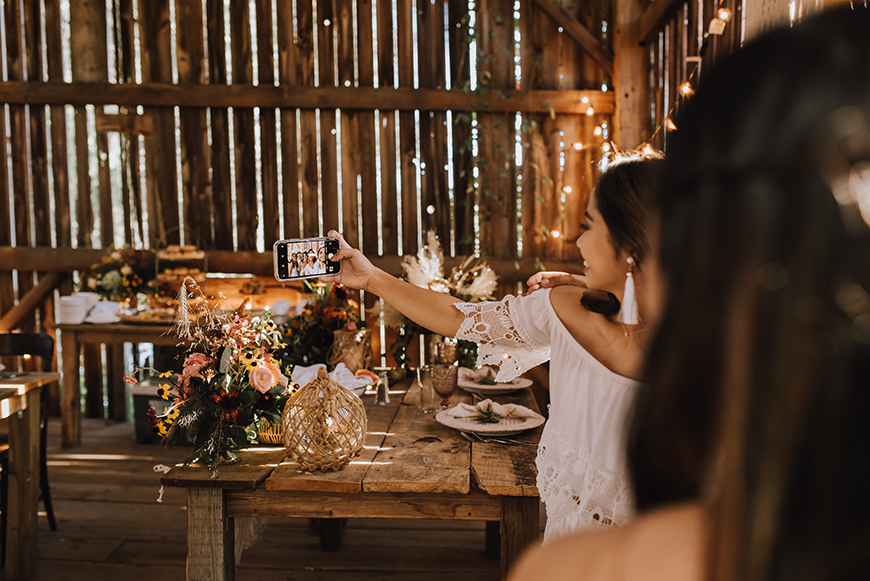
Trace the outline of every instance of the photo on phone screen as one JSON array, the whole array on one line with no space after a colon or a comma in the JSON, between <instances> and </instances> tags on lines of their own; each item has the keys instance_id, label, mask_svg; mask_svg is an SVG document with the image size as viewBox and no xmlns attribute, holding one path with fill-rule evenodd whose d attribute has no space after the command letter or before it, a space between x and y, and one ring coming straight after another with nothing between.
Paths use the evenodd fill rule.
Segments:
<instances>
[{"instance_id":1,"label":"photo on phone screen","mask_svg":"<svg viewBox=\"0 0 870 581\"><path fill-rule=\"evenodd\" d=\"M311 278L339 273L341 263L332 261L328 258L337 251L339 247L338 239L320 238L310 238L307 239L282 240L275 242L273 250L274 272L277 280L295 280Z\"/></svg>"}]
</instances>

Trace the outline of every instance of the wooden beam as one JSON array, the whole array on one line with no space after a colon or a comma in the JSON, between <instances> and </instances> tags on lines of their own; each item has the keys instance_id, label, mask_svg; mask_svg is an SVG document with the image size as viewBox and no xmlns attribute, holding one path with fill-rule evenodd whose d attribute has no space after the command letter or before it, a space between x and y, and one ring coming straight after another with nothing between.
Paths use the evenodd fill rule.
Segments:
<instances>
[{"instance_id":1,"label":"wooden beam","mask_svg":"<svg viewBox=\"0 0 870 581\"><path fill-rule=\"evenodd\" d=\"M115 132L129 134L149 134L153 132L154 124L153 117L147 114L141 115L130 113L108 114L98 110L96 113L96 131L99 133Z\"/></svg>"},{"instance_id":2,"label":"wooden beam","mask_svg":"<svg viewBox=\"0 0 870 581\"><path fill-rule=\"evenodd\" d=\"M67 273L60 271L52 271L42 276L38 284L24 295L17 304L4 314L0 320L0 332L7 332L16 328L20 323L23 320L33 313L34 309L40 305L45 298L67 278ZM30 262L30 269L39 262Z\"/></svg>"},{"instance_id":3,"label":"wooden beam","mask_svg":"<svg viewBox=\"0 0 870 581\"><path fill-rule=\"evenodd\" d=\"M609 74L613 74L613 57L602 45L596 36L589 31L586 27L553 0L535 0L536 4L545 12L574 40L586 51L589 56Z\"/></svg>"},{"instance_id":4,"label":"wooden beam","mask_svg":"<svg viewBox=\"0 0 870 581\"><path fill-rule=\"evenodd\" d=\"M26 266L31 268L38 263L40 271L51 271L68 272L87 269L102 258L106 250L79 248L5 247L0 246L0 262L5 270L21 269ZM272 252L238 251L208 251L208 268L211 273L248 273L260 276L271 276L273 272ZM487 263L503 281L524 281L539 270L534 258L526 258L521 261L485 259ZM368 257L374 265L394 275L402 274L402 256L372 256ZM577 272L581 265L571 261L558 261L544 259L547 269ZM459 266L464 257L445 257L444 266L448 272L454 267Z\"/></svg>"},{"instance_id":5,"label":"wooden beam","mask_svg":"<svg viewBox=\"0 0 870 581\"><path fill-rule=\"evenodd\" d=\"M648 42L652 36L660 31L663 21L673 15L679 7L683 5L686 0L653 0L645 8L640 18L639 27L639 38L641 42Z\"/></svg>"},{"instance_id":6,"label":"wooden beam","mask_svg":"<svg viewBox=\"0 0 870 581\"><path fill-rule=\"evenodd\" d=\"M641 45L639 37L639 21L643 8L639 0L615 0L612 33L614 52L614 83L617 108L614 118L614 131L613 140L621 148L637 147L650 133L648 55L648 49Z\"/></svg>"},{"instance_id":7,"label":"wooden beam","mask_svg":"<svg viewBox=\"0 0 870 581\"><path fill-rule=\"evenodd\" d=\"M45 105L104 105L170 107L248 107L322 109L337 108L351 110L396 110L517 112L571 114L583 114L591 104L596 113L612 114L614 110L613 94L594 90L488 91L482 95L455 90L351 87L329 87L250 85L145 83L141 84L40 82L0 81L0 103Z\"/></svg>"}]
</instances>

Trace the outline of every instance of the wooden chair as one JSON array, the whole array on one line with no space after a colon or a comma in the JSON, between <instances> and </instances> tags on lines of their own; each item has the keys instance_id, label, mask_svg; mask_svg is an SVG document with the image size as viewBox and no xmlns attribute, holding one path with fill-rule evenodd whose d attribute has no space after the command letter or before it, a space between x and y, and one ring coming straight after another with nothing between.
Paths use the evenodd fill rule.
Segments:
<instances>
[{"instance_id":1,"label":"wooden chair","mask_svg":"<svg viewBox=\"0 0 870 581\"><path fill-rule=\"evenodd\" d=\"M25 355L38 356L41 360L41 370L47 372L51 370L54 353L54 340L50 335L37 333L28 334L22 333L0 334L0 356L20 356ZM39 479L40 497L44 505L51 530L56 531L57 527L52 505L48 480L46 458L47 436L47 411L48 385L41 387L40 398ZM0 468L3 472L0 476L0 526L0 564L5 565L7 521L8 477L9 447L7 442L1 442L0 447Z\"/></svg>"}]
</instances>

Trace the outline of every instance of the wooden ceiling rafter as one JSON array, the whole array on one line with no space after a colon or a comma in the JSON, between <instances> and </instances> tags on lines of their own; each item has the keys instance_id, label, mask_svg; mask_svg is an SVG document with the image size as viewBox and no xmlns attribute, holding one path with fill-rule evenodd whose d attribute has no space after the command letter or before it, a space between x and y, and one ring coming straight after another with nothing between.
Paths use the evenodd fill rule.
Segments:
<instances>
[{"instance_id":1,"label":"wooden ceiling rafter","mask_svg":"<svg viewBox=\"0 0 870 581\"><path fill-rule=\"evenodd\" d=\"M685 0L653 0L645 6L640 17L639 26L639 38L642 43L648 42L652 36L662 28L662 23L673 15L685 2Z\"/></svg>"},{"instance_id":2,"label":"wooden ceiling rafter","mask_svg":"<svg viewBox=\"0 0 870 581\"><path fill-rule=\"evenodd\" d=\"M534 0L537 5L546 13L574 40L579 44L590 57L610 75L613 75L614 67L614 57L602 44L599 40L589 29L561 7L555 0Z\"/></svg>"}]
</instances>

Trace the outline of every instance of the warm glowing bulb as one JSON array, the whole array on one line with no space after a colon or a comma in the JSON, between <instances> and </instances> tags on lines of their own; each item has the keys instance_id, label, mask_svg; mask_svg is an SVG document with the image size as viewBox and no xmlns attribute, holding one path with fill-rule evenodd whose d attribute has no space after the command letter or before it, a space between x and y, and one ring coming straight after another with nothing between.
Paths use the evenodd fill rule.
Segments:
<instances>
[{"instance_id":1,"label":"warm glowing bulb","mask_svg":"<svg viewBox=\"0 0 870 581\"><path fill-rule=\"evenodd\" d=\"M269 311L271 310L271 306L270 305L266 305L265 307L264 305L264 309L265 311Z\"/></svg>"},{"instance_id":2,"label":"warm glowing bulb","mask_svg":"<svg viewBox=\"0 0 870 581\"><path fill-rule=\"evenodd\" d=\"M589 102L589 101L588 97L583 97L581 100L582 103L584 104L588 104Z\"/></svg>"},{"instance_id":3,"label":"warm glowing bulb","mask_svg":"<svg viewBox=\"0 0 870 581\"><path fill-rule=\"evenodd\" d=\"M611 148L610 144L608 143L604 143L602 146L602 151L607 152L609 152Z\"/></svg>"},{"instance_id":4,"label":"warm glowing bulb","mask_svg":"<svg viewBox=\"0 0 870 581\"><path fill-rule=\"evenodd\" d=\"M581 142L577 142L573 144L574 149L578 151L579 151L582 149L583 145Z\"/></svg>"},{"instance_id":5,"label":"warm glowing bulb","mask_svg":"<svg viewBox=\"0 0 870 581\"><path fill-rule=\"evenodd\" d=\"M31 355L29 354L25 354L21 357L23 357L23 359L27 360L31 359Z\"/></svg>"},{"instance_id":6,"label":"warm glowing bulb","mask_svg":"<svg viewBox=\"0 0 870 581\"><path fill-rule=\"evenodd\" d=\"M591 106L587 109L586 114L587 116L591 116L594 114L594 110Z\"/></svg>"},{"instance_id":7,"label":"warm glowing bulb","mask_svg":"<svg viewBox=\"0 0 870 581\"><path fill-rule=\"evenodd\" d=\"M688 96L694 93L691 83L687 82L682 83L679 88L679 92L684 96Z\"/></svg>"},{"instance_id":8,"label":"warm glowing bulb","mask_svg":"<svg viewBox=\"0 0 870 581\"><path fill-rule=\"evenodd\" d=\"M602 133L602 129L600 126L596 126L594 129L593 134L596 136L600 136Z\"/></svg>"},{"instance_id":9,"label":"warm glowing bulb","mask_svg":"<svg viewBox=\"0 0 870 581\"><path fill-rule=\"evenodd\" d=\"M567 194L568 194L572 193L573 189L569 186L565 186L564 188L563 186L563 192Z\"/></svg>"},{"instance_id":10,"label":"warm glowing bulb","mask_svg":"<svg viewBox=\"0 0 870 581\"><path fill-rule=\"evenodd\" d=\"M665 124L668 130L673 131L677 129L677 128L673 121L669 118L667 118Z\"/></svg>"},{"instance_id":11,"label":"warm glowing bulb","mask_svg":"<svg viewBox=\"0 0 870 581\"><path fill-rule=\"evenodd\" d=\"M732 16L732 12L730 9L722 7L717 11L717 17L724 22L729 22Z\"/></svg>"},{"instance_id":12,"label":"warm glowing bulb","mask_svg":"<svg viewBox=\"0 0 870 581\"><path fill-rule=\"evenodd\" d=\"M555 230L551 232L552 237L557 238L561 237L560 236L560 232Z\"/></svg>"}]
</instances>

